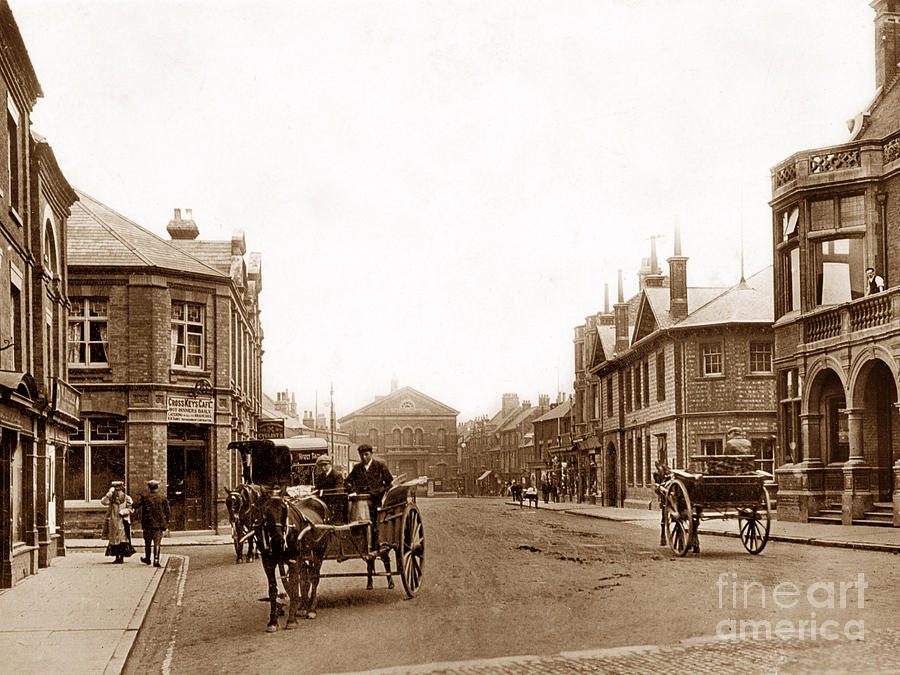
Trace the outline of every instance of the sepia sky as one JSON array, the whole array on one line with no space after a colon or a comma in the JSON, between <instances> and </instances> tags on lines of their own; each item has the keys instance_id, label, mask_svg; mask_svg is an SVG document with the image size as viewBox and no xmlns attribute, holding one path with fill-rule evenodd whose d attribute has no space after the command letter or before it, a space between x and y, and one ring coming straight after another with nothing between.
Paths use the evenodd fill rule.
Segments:
<instances>
[{"instance_id":1,"label":"sepia sky","mask_svg":"<svg viewBox=\"0 0 900 675\"><path fill-rule=\"evenodd\" d=\"M847 122L874 96L873 13L867 0L545 0L428 1L278 0L272 2L9 0L44 92L33 113L34 129L48 138L70 183L163 237L174 207L191 208L202 238L223 239L244 228L249 249L263 255L264 392L293 391L300 409L326 410L331 381L338 418L390 391L391 377L461 411L459 421L498 411L504 391L536 403L538 394L573 391L572 328L603 307L604 282L614 303L617 269L623 269L626 297L637 291L636 272L655 234L661 263L672 253L674 223L680 223L690 285L731 285L739 281L742 227L747 275L771 263L770 168L798 150L846 142Z\"/></svg>"}]
</instances>

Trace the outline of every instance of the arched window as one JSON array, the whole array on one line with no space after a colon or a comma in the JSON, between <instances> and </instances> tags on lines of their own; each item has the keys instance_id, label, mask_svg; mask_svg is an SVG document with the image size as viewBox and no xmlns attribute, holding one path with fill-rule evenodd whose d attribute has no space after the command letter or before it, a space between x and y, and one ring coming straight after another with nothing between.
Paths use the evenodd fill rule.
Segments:
<instances>
[{"instance_id":1,"label":"arched window","mask_svg":"<svg viewBox=\"0 0 900 675\"><path fill-rule=\"evenodd\" d=\"M368 440L369 444L373 446L373 448L378 446L378 430L375 428L370 428L368 432Z\"/></svg>"},{"instance_id":2,"label":"arched window","mask_svg":"<svg viewBox=\"0 0 900 675\"><path fill-rule=\"evenodd\" d=\"M440 428L437 433L438 447L445 447L445 438L446 436L444 428Z\"/></svg>"},{"instance_id":3,"label":"arched window","mask_svg":"<svg viewBox=\"0 0 900 675\"><path fill-rule=\"evenodd\" d=\"M403 431L402 445L406 447L411 446L413 442L412 428L406 427Z\"/></svg>"},{"instance_id":4,"label":"arched window","mask_svg":"<svg viewBox=\"0 0 900 675\"><path fill-rule=\"evenodd\" d=\"M57 253L52 221L48 217L44 225L45 229L43 247L43 264L46 270L54 277L58 272L58 262Z\"/></svg>"},{"instance_id":5,"label":"arched window","mask_svg":"<svg viewBox=\"0 0 900 675\"><path fill-rule=\"evenodd\" d=\"M399 428L395 428L392 433L393 439L393 445L399 447L401 444L401 431Z\"/></svg>"},{"instance_id":6,"label":"arched window","mask_svg":"<svg viewBox=\"0 0 900 675\"><path fill-rule=\"evenodd\" d=\"M416 446L420 446L424 444L423 439L424 434L422 428L416 428L414 434L415 441L414 442Z\"/></svg>"}]
</instances>

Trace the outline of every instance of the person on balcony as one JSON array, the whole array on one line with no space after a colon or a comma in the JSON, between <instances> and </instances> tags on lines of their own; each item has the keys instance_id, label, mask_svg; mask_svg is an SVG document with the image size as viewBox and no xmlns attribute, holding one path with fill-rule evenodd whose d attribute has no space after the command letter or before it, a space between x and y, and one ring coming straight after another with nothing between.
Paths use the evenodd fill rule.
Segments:
<instances>
[{"instance_id":1,"label":"person on balcony","mask_svg":"<svg viewBox=\"0 0 900 675\"><path fill-rule=\"evenodd\" d=\"M875 269L872 267L868 267L865 271L866 280L867 282L866 295L869 295L884 291L885 286L883 278L875 273Z\"/></svg>"}]
</instances>

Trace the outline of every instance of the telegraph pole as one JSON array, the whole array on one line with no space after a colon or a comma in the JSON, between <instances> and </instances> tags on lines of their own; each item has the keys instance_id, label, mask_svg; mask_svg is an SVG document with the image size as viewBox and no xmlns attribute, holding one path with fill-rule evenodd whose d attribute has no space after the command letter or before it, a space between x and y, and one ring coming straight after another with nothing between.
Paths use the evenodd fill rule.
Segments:
<instances>
[{"instance_id":1,"label":"telegraph pole","mask_svg":"<svg viewBox=\"0 0 900 675\"><path fill-rule=\"evenodd\" d=\"M332 379L330 389L330 427L331 447L332 461L336 463L335 453L334 436L334 432L336 421L333 399L333 381Z\"/></svg>"}]
</instances>

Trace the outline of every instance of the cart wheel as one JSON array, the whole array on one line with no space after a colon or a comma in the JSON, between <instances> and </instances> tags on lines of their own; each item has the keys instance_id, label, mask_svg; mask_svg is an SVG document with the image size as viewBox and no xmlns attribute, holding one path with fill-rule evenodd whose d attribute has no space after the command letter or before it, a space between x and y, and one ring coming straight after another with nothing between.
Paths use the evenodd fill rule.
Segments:
<instances>
[{"instance_id":1,"label":"cart wheel","mask_svg":"<svg viewBox=\"0 0 900 675\"><path fill-rule=\"evenodd\" d=\"M768 491L764 486L761 490L762 494L758 505L751 508L740 508L738 517L740 538L747 551L752 554L759 554L765 547L769 537L771 518L771 505Z\"/></svg>"},{"instance_id":2,"label":"cart wheel","mask_svg":"<svg viewBox=\"0 0 900 675\"><path fill-rule=\"evenodd\" d=\"M410 599L416 595L420 587L422 578L425 552L423 523L419 512L415 504L409 504L403 514L399 546L396 551L397 565L406 594Z\"/></svg>"},{"instance_id":3,"label":"cart wheel","mask_svg":"<svg viewBox=\"0 0 900 675\"><path fill-rule=\"evenodd\" d=\"M683 557L687 552L694 535L693 528L693 511L687 489L679 479L670 483L665 496L666 510L666 540L669 546L676 555Z\"/></svg>"}]
</instances>

